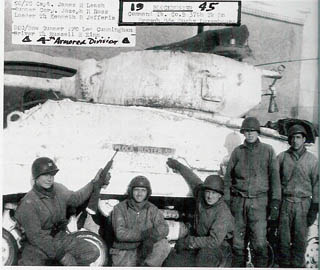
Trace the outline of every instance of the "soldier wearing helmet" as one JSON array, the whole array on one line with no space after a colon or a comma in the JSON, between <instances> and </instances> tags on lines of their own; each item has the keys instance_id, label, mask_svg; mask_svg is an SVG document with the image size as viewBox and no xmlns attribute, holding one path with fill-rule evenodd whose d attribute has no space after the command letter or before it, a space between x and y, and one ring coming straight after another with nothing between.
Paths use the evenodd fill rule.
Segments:
<instances>
[{"instance_id":1,"label":"soldier wearing helmet","mask_svg":"<svg viewBox=\"0 0 320 270\"><path fill-rule=\"evenodd\" d=\"M148 201L148 199L152 192L149 180L143 176L138 176L132 179L128 187L128 197L123 201L114 207L112 214L112 225L115 235L115 240L111 250L113 266L124 266L128 267L137 266L145 266L160 267L170 252L170 246L166 237L169 232L169 228L160 210L155 205Z\"/></svg>"},{"instance_id":2,"label":"soldier wearing helmet","mask_svg":"<svg viewBox=\"0 0 320 270\"><path fill-rule=\"evenodd\" d=\"M92 192L100 192L101 186L109 184L110 175L107 175L105 179L100 178L100 170L95 178L80 190L75 192L68 190L64 185L54 182L54 176L59 170L54 161L46 157L36 158L32 165L32 175L34 182L32 189L24 197L21 201L17 209L15 216L18 223L25 232L27 241L23 247L21 259L18 261L19 265L44 266L48 260L56 260L63 265L73 266L80 265L88 265L99 257L99 250L94 246L83 240L66 233L67 222L66 217L67 207L77 207L84 203L90 196Z\"/></svg>"},{"instance_id":3,"label":"soldier wearing helmet","mask_svg":"<svg viewBox=\"0 0 320 270\"><path fill-rule=\"evenodd\" d=\"M318 163L317 159L312 153L308 152L304 144L306 140L307 133L305 129L302 125L295 124L288 129L288 141L290 148L278 155L278 159L280 170L280 176L282 187L282 200L279 223L279 263L281 267L286 267L301 268L305 267L305 254L307 242L307 228L315 222L318 211L319 183L318 168Z\"/></svg>"},{"instance_id":4,"label":"soldier wearing helmet","mask_svg":"<svg viewBox=\"0 0 320 270\"><path fill-rule=\"evenodd\" d=\"M275 153L271 145L260 142L258 137L260 133L260 122L254 117L246 117L243 122L240 131L244 135L245 139L244 143L234 149L229 160L224 179L225 181L225 200L229 202L232 213L235 219L235 228L233 242L233 267L246 267L247 245L249 238L253 251L253 263L255 267L267 267L268 260L267 247L267 206L269 209L269 219L274 221L278 219L281 195L281 191L278 165Z\"/></svg>"},{"instance_id":5,"label":"soldier wearing helmet","mask_svg":"<svg viewBox=\"0 0 320 270\"><path fill-rule=\"evenodd\" d=\"M223 198L224 190L224 186L222 178L217 175L211 175L206 178L204 182L187 167L175 159L169 158L166 164L171 168L178 171L184 177L191 189L196 200L196 207L194 227L194 232L184 238L178 240L175 246L175 250L171 253L165 263L165 266L186 267L219 267L226 266L227 257L231 258L231 248L228 242L232 237L233 229L234 225L233 218L230 211Z\"/></svg>"}]
</instances>

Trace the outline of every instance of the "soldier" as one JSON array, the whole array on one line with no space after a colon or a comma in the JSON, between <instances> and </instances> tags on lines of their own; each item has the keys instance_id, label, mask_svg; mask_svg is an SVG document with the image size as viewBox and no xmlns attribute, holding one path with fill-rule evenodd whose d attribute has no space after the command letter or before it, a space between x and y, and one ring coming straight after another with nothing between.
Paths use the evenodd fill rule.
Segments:
<instances>
[{"instance_id":1,"label":"soldier","mask_svg":"<svg viewBox=\"0 0 320 270\"><path fill-rule=\"evenodd\" d=\"M245 137L244 143L234 149L231 155L227 168L225 176L225 200L230 202L231 211L235 218L235 228L233 242L233 267L246 267L246 252L249 239L253 250L253 263L255 267L267 267L268 260L267 247L267 216L268 196L271 201L269 205L271 220L277 220L279 213L279 207L281 195L280 183L278 165L275 153L272 147L267 144L261 143L258 137L260 133L260 123L255 117L248 117L243 122L240 131Z\"/></svg>"},{"instance_id":2,"label":"soldier","mask_svg":"<svg viewBox=\"0 0 320 270\"><path fill-rule=\"evenodd\" d=\"M167 162L169 167L180 172L189 185L196 200L196 207L194 227L194 232L185 238L178 240L175 246L176 252L171 252L164 266L184 267L218 267L227 266L228 256L231 264L231 248L228 242L232 236L234 224L233 218L229 209L223 199L223 180L217 175L209 175L204 182L187 167L176 160L169 158Z\"/></svg>"},{"instance_id":3,"label":"soldier","mask_svg":"<svg viewBox=\"0 0 320 270\"><path fill-rule=\"evenodd\" d=\"M35 160L32 165L32 176L34 180L34 184L32 188L21 201L17 209L15 216L18 223L22 228L26 236L26 242L23 247L21 260L19 260L19 265L38 266L44 266L48 260L57 260L63 265L69 266L84 265L88 265L99 257L99 251L95 246L90 244L86 241L75 237L71 234L66 233L67 220L66 219L67 206L75 207L79 206L87 200L93 191L99 193L102 186L109 184L110 176L108 173L104 180L100 177L101 169L98 173L95 178L77 192L73 192L67 189L64 185L54 182L54 176L59 170L54 162L50 159L46 157L42 157Z\"/></svg>"},{"instance_id":4,"label":"soldier","mask_svg":"<svg viewBox=\"0 0 320 270\"><path fill-rule=\"evenodd\" d=\"M111 250L113 266L145 266L160 267L170 252L170 246L166 237L169 231L169 228L160 210L155 205L148 201L148 199L152 192L149 180L143 176L136 176L130 183L128 189L128 198L116 205L113 210L112 215L112 225L115 235L115 240Z\"/></svg>"},{"instance_id":5,"label":"soldier","mask_svg":"<svg viewBox=\"0 0 320 270\"><path fill-rule=\"evenodd\" d=\"M312 225L316 219L318 211L319 184L318 167L318 163L317 159L314 155L307 151L304 145L307 133L305 129L302 125L294 125L288 129L288 141L290 145L289 149L279 154L278 158L280 169L280 175L283 195L280 214L279 227L279 246L280 250L279 259L279 265L282 267L289 267L300 268L305 267L305 262L304 258L306 249L308 226Z\"/></svg>"}]
</instances>

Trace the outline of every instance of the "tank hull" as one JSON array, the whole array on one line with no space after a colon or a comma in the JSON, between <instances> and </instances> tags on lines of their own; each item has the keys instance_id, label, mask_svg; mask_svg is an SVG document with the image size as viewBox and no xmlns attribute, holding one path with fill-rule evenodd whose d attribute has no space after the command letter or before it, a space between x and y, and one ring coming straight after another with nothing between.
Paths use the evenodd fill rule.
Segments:
<instances>
[{"instance_id":1,"label":"tank hull","mask_svg":"<svg viewBox=\"0 0 320 270\"><path fill-rule=\"evenodd\" d=\"M138 175L143 175L150 179L153 190L153 195L160 196L182 197L190 195L189 188L181 176L175 173L165 165L168 157L175 157L191 168L203 179L209 174L218 173L234 147L241 143L243 138L238 129L215 123L211 121L201 120L174 112L161 109L131 106L122 106L76 102L67 99L60 101L49 101L30 110L19 114L19 120L8 122L8 127L4 131L4 158L3 169L4 177L10 184L4 186L2 194L23 193L31 189L31 165L34 159L41 156L47 156L55 160L60 170L55 177L55 181L63 183L69 188L74 190L80 188L94 177L99 168L102 168L117 150L119 151L115 158L111 173L112 177L110 185L101 193L112 194L124 194L131 179ZM287 148L287 143L278 139L262 136L261 141L272 144L277 153Z\"/></svg>"}]
</instances>

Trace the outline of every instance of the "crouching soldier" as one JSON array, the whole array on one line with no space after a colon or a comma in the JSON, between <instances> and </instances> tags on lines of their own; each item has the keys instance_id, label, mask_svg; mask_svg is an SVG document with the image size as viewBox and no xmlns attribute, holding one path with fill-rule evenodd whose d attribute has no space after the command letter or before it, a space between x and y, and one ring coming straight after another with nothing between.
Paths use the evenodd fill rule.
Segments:
<instances>
[{"instance_id":1,"label":"crouching soldier","mask_svg":"<svg viewBox=\"0 0 320 270\"><path fill-rule=\"evenodd\" d=\"M279 230L279 245L280 250L279 259L279 265L282 267L289 267L300 268L305 267L305 254L307 242L307 227L312 225L316 219L318 211L319 188L318 163L317 159L314 155L307 151L304 145L307 133L304 127L300 125L293 125L288 131L288 141L291 147L286 151L279 154L278 159L279 163L283 197L280 213Z\"/></svg>"},{"instance_id":2,"label":"crouching soldier","mask_svg":"<svg viewBox=\"0 0 320 270\"><path fill-rule=\"evenodd\" d=\"M172 251L165 263L165 266L182 267L195 267L199 266L204 267L217 267L228 266L228 259L231 266L232 251L228 241L232 236L234 223L233 218L229 209L223 198L223 180L217 175L209 175L204 182L187 167L176 160L169 158L166 164L171 168L180 172L189 185L192 190L197 203L196 208L194 226L194 234L178 240L175 246L176 251Z\"/></svg>"},{"instance_id":3,"label":"crouching soldier","mask_svg":"<svg viewBox=\"0 0 320 270\"><path fill-rule=\"evenodd\" d=\"M113 266L145 266L160 267L170 252L170 246L166 237L169 231L169 228L160 210L148 200L152 192L149 180L143 176L136 176L130 183L128 189L128 198L115 206L112 213L112 224L115 235L115 241L111 250Z\"/></svg>"},{"instance_id":4,"label":"crouching soldier","mask_svg":"<svg viewBox=\"0 0 320 270\"><path fill-rule=\"evenodd\" d=\"M27 193L18 206L15 217L18 223L24 231L26 236L26 242L23 247L21 259L19 261L19 265L37 266L45 266L48 260L56 260L62 264L67 266L88 265L99 257L99 250L93 245L84 240L77 238L71 234L66 234L66 227L68 222L66 219L67 206L75 207L79 206L87 200L93 191L100 192L101 186L109 184L110 176L108 173L105 178L100 177L101 171L99 171L95 178L77 192L70 191L64 185L54 182L54 176L59 170L53 161L46 157L42 157L35 160L32 165L32 176L34 180L34 184L31 191Z\"/></svg>"}]
</instances>

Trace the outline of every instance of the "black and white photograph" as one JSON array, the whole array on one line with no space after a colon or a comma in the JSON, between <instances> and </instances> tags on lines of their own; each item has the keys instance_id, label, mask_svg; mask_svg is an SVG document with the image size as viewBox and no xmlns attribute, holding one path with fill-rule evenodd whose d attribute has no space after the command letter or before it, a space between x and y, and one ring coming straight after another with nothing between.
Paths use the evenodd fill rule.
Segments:
<instances>
[{"instance_id":1,"label":"black and white photograph","mask_svg":"<svg viewBox=\"0 0 320 270\"><path fill-rule=\"evenodd\" d=\"M198 0L3 0L0 5L2 21L2 112L1 183L2 205L2 266L79 267L119 267L252 268L319 268L319 161L318 63L319 5L317 0L208 1Z\"/></svg>"}]
</instances>

